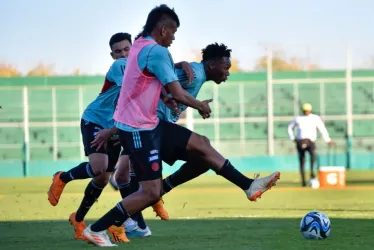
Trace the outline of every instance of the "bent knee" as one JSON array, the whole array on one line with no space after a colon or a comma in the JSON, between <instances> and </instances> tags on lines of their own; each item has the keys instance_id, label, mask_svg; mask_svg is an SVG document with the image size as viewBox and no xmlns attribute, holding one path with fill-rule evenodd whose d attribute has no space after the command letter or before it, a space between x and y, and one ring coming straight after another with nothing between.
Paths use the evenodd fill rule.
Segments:
<instances>
[{"instance_id":1,"label":"bent knee","mask_svg":"<svg viewBox=\"0 0 374 250\"><path fill-rule=\"evenodd\" d=\"M115 179L117 183L126 183L130 181L129 166L129 162L128 157L122 156L120 159L117 170L115 172Z\"/></svg>"},{"instance_id":2,"label":"bent knee","mask_svg":"<svg viewBox=\"0 0 374 250\"><path fill-rule=\"evenodd\" d=\"M189 151L193 151L201 153L203 153L211 147L210 140L205 136L200 135L195 133L193 133L191 137L187 146L187 150Z\"/></svg>"},{"instance_id":3,"label":"bent knee","mask_svg":"<svg viewBox=\"0 0 374 250\"><path fill-rule=\"evenodd\" d=\"M144 189L143 187L142 192L144 193L148 200L150 204L151 204L155 203L159 201L161 197L161 190L160 190L157 188L148 188Z\"/></svg>"},{"instance_id":4,"label":"bent knee","mask_svg":"<svg viewBox=\"0 0 374 250\"><path fill-rule=\"evenodd\" d=\"M130 182L130 178L129 173L122 172L118 173L116 171L115 176L115 181L118 183L126 183Z\"/></svg>"},{"instance_id":5,"label":"bent knee","mask_svg":"<svg viewBox=\"0 0 374 250\"><path fill-rule=\"evenodd\" d=\"M103 175L106 171L108 167L108 156L104 154L98 153L94 153L89 156L89 162L93 175L96 177Z\"/></svg>"},{"instance_id":6,"label":"bent knee","mask_svg":"<svg viewBox=\"0 0 374 250\"><path fill-rule=\"evenodd\" d=\"M93 178L93 179L95 183L96 184L102 187L104 187L108 184L110 176L110 173L106 172L104 172L99 175Z\"/></svg>"},{"instance_id":7,"label":"bent knee","mask_svg":"<svg viewBox=\"0 0 374 250\"><path fill-rule=\"evenodd\" d=\"M93 175L95 176L94 178L98 177L102 177L106 172L106 168L107 169L105 166L101 166L99 167L98 167L94 169L92 169Z\"/></svg>"}]
</instances>

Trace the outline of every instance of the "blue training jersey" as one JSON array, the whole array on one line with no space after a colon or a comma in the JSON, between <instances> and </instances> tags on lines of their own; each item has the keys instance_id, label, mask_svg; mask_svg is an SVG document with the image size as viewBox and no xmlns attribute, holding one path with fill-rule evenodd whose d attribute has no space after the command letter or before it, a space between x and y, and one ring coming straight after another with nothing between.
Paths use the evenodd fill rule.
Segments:
<instances>
[{"instance_id":1,"label":"blue training jersey","mask_svg":"<svg viewBox=\"0 0 374 250\"><path fill-rule=\"evenodd\" d=\"M188 77L182 69L176 69L176 73L178 77L180 83L183 89L184 89L189 93L196 98L200 90L202 85L206 82L206 76L203 63L192 62L190 64L194 73L194 79L192 83L188 85ZM179 119L179 115L175 112L170 109L164 104L162 100L160 100L158 105L157 112L158 117L166 121L176 123ZM182 104L179 104L179 107L182 112L188 107Z\"/></svg>"},{"instance_id":2,"label":"blue training jersey","mask_svg":"<svg viewBox=\"0 0 374 250\"><path fill-rule=\"evenodd\" d=\"M107 74L106 75L104 84L102 88L101 92L94 101L89 104L83 113L82 118L87 121L97 124L105 128L113 128L114 124L113 116L119 95L123 79L124 72L127 62L127 58L121 58L114 61Z\"/></svg>"}]
</instances>

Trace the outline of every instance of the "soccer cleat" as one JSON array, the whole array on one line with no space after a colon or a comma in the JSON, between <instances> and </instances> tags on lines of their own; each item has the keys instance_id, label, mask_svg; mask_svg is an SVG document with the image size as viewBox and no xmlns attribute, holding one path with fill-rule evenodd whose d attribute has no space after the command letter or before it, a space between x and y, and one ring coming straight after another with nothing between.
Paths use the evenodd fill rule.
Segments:
<instances>
[{"instance_id":1,"label":"soccer cleat","mask_svg":"<svg viewBox=\"0 0 374 250\"><path fill-rule=\"evenodd\" d=\"M66 185L60 178L60 176L63 172L61 171L59 172L57 172L53 177L52 183L48 192L48 199L49 201L52 206L56 206L58 203L61 195Z\"/></svg>"},{"instance_id":2,"label":"soccer cleat","mask_svg":"<svg viewBox=\"0 0 374 250\"><path fill-rule=\"evenodd\" d=\"M112 243L109 238L105 231L106 230L99 232L93 232L91 229L91 225L90 225L84 230L83 235L84 239L89 243L91 243L99 247L116 247L117 245Z\"/></svg>"},{"instance_id":3,"label":"soccer cleat","mask_svg":"<svg viewBox=\"0 0 374 250\"><path fill-rule=\"evenodd\" d=\"M125 232L124 227L123 225L119 227L114 225L110 227L109 226L108 230L111 236L113 242L130 242L128 238L126 236Z\"/></svg>"},{"instance_id":4,"label":"soccer cleat","mask_svg":"<svg viewBox=\"0 0 374 250\"><path fill-rule=\"evenodd\" d=\"M69 220L70 223L73 227L75 232L75 239L78 240L84 240L83 233L83 232L86 228L84 221L78 222L77 222L75 218L76 218L76 212L75 212L70 215Z\"/></svg>"},{"instance_id":5,"label":"soccer cleat","mask_svg":"<svg viewBox=\"0 0 374 250\"><path fill-rule=\"evenodd\" d=\"M262 178L257 178L260 176L258 175L256 176L249 189L245 191L249 200L251 201L255 201L258 199L256 198L261 198L261 195L268 190L273 186L275 186L277 181L280 179L280 172L277 171L270 175L266 177Z\"/></svg>"},{"instance_id":6,"label":"soccer cleat","mask_svg":"<svg viewBox=\"0 0 374 250\"><path fill-rule=\"evenodd\" d=\"M162 197L157 203L152 206L153 210L156 214L156 218L158 216L163 220L169 220L169 216L167 211L166 210L163 205L164 203L162 199Z\"/></svg>"},{"instance_id":7,"label":"soccer cleat","mask_svg":"<svg viewBox=\"0 0 374 250\"><path fill-rule=\"evenodd\" d=\"M111 174L109 180L109 182L113 189L117 191L119 190L118 188L117 181L116 183L114 176L115 178L115 173L117 169L116 167Z\"/></svg>"},{"instance_id":8,"label":"soccer cleat","mask_svg":"<svg viewBox=\"0 0 374 250\"><path fill-rule=\"evenodd\" d=\"M138 223L132 219L130 218L128 218L124 223L125 232L131 232L137 229L138 227Z\"/></svg>"},{"instance_id":9,"label":"soccer cleat","mask_svg":"<svg viewBox=\"0 0 374 250\"><path fill-rule=\"evenodd\" d=\"M148 226L144 229L137 228L136 230L135 230L131 232L126 233L126 236L129 238L135 238L148 237L152 235L152 234Z\"/></svg>"}]
</instances>

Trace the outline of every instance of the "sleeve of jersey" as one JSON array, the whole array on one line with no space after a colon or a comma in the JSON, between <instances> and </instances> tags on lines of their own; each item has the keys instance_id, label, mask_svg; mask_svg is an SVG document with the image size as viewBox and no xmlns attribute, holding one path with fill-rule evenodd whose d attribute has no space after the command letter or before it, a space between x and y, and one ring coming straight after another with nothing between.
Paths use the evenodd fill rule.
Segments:
<instances>
[{"instance_id":1,"label":"sleeve of jersey","mask_svg":"<svg viewBox=\"0 0 374 250\"><path fill-rule=\"evenodd\" d=\"M167 48L165 48L161 46L155 46L150 52L150 54L148 60L148 70L152 73L161 81L164 86L172 82L177 81L178 81L178 78L175 72L174 65L172 58Z\"/></svg>"},{"instance_id":2,"label":"sleeve of jersey","mask_svg":"<svg viewBox=\"0 0 374 250\"><path fill-rule=\"evenodd\" d=\"M121 86L122 85L123 77L125 69L127 63L127 59L126 59L120 58L122 59L117 59L112 65L110 69L107 74L107 79L112 82L116 84L117 86Z\"/></svg>"},{"instance_id":3,"label":"sleeve of jersey","mask_svg":"<svg viewBox=\"0 0 374 250\"><path fill-rule=\"evenodd\" d=\"M296 125L296 117L295 119L291 121L288 125L288 130L287 128L288 135L290 140L295 140L294 129Z\"/></svg>"}]
</instances>

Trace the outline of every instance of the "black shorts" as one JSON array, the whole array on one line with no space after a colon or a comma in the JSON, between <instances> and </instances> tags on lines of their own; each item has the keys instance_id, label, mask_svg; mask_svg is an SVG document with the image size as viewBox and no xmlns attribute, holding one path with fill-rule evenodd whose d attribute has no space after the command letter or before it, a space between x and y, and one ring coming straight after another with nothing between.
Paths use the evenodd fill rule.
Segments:
<instances>
[{"instance_id":1,"label":"black shorts","mask_svg":"<svg viewBox=\"0 0 374 250\"><path fill-rule=\"evenodd\" d=\"M187 161L187 157L188 157L186 148L192 133L192 131L180 125L160 120L160 123L162 123L163 131L162 138L161 157L164 162L171 166L178 160Z\"/></svg>"},{"instance_id":2,"label":"black shorts","mask_svg":"<svg viewBox=\"0 0 374 250\"><path fill-rule=\"evenodd\" d=\"M122 154L126 154L130 156L130 159L136 175L139 181L155 180L156 179L162 178L162 161L163 161L172 166L176 160L187 160L187 152L186 147L189 139L192 133L190 130L178 125L160 120L159 124L157 125L155 129L135 132L129 132L120 130L119 135L121 143L124 149Z\"/></svg>"},{"instance_id":3,"label":"black shorts","mask_svg":"<svg viewBox=\"0 0 374 250\"><path fill-rule=\"evenodd\" d=\"M108 167L106 172L113 172L114 169L117 163L121 151L121 147L120 144L114 145L116 141L114 140L109 140L105 147L100 148L97 152L95 147L91 147L91 143L95 138L95 136L99 130L103 129L103 127L97 124L81 119L81 131L83 142L84 147L85 155L88 156L93 153L100 153L108 155Z\"/></svg>"}]
</instances>

